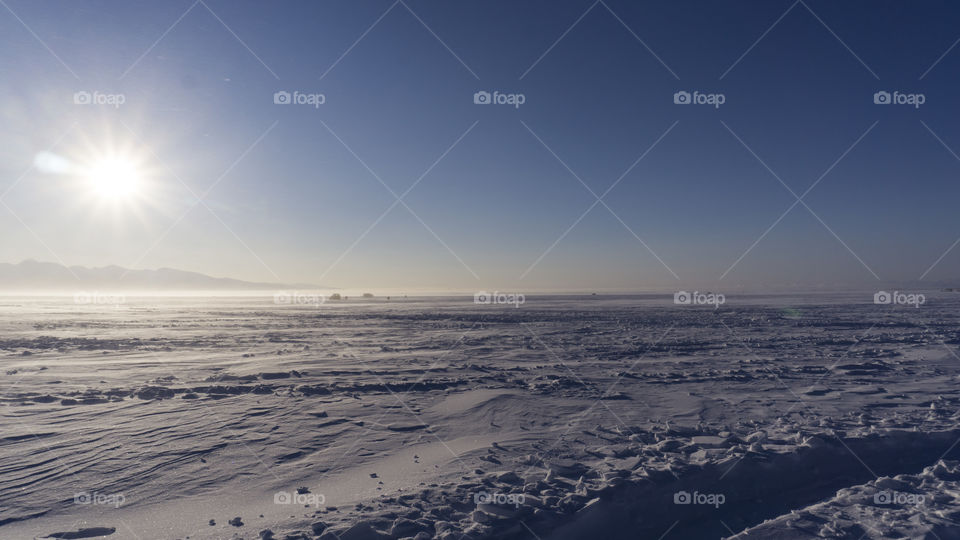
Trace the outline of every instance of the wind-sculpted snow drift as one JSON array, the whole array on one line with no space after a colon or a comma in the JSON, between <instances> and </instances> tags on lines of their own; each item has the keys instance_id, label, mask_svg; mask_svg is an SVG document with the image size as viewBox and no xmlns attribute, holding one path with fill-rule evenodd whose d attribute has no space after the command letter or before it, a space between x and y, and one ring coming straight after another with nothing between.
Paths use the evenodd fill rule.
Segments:
<instances>
[{"instance_id":1,"label":"wind-sculpted snow drift","mask_svg":"<svg viewBox=\"0 0 960 540\"><path fill-rule=\"evenodd\" d=\"M922 308L873 305L870 297L729 298L720 308L673 305L670 297L528 297L521 307L472 303L472 298L369 300L294 307L256 299L129 300L121 306L76 305L50 300L4 300L0 315L0 353L4 370L0 443L0 537L7 538L509 538L811 538L958 537L960 433L957 410L960 397L956 295L931 292Z\"/></svg>"}]
</instances>

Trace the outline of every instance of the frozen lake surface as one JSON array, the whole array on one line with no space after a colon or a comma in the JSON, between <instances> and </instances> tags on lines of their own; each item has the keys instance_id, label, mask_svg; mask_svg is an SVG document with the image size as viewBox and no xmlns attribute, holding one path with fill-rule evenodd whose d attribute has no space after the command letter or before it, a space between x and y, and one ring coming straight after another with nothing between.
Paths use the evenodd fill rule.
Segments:
<instances>
[{"instance_id":1,"label":"frozen lake surface","mask_svg":"<svg viewBox=\"0 0 960 540\"><path fill-rule=\"evenodd\" d=\"M959 294L930 292L921 307L874 305L871 294L731 297L719 308L674 305L672 296L527 297L520 307L474 304L472 298L353 299L316 306L275 305L272 298L129 298L119 305L75 305L71 299L0 298L0 351L3 373L0 443L0 538L219 538L565 538L960 538L960 452Z\"/></svg>"}]
</instances>

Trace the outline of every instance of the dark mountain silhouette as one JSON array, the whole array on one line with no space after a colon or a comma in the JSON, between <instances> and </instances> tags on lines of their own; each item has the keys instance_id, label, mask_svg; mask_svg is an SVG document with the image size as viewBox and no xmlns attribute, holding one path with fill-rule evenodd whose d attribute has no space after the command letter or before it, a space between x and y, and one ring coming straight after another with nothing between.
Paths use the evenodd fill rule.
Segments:
<instances>
[{"instance_id":1,"label":"dark mountain silhouette","mask_svg":"<svg viewBox=\"0 0 960 540\"><path fill-rule=\"evenodd\" d=\"M31 291L93 289L126 290L184 290L272 290L288 288L314 289L323 287L307 284L290 284L251 282L228 278L218 278L199 273L167 268L152 270L132 270L113 265L104 267L90 268L79 266L66 266L55 263L27 260L18 264L0 263L0 290L8 291L27 290Z\"/></svg>"}]
</instances>

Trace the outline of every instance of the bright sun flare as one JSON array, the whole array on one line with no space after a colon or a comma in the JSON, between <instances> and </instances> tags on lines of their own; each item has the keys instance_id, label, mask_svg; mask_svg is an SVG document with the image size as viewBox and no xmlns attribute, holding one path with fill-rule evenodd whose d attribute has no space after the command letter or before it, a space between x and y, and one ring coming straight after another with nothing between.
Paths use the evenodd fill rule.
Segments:
<instances>
[{"instance_id":1,"label":"bright sun flare","mask_svg":"<svg viewBox=\"0 0 960 540\"><path fill-rule=\"evenodd\" d=\"M132 160L120 158L107 158L94 163L88 170L86 176L96 194L102 198L114 200L123 199L128 199L138 194L142 180L142 175L137 166Z\"/></svg>"}]
</instances>

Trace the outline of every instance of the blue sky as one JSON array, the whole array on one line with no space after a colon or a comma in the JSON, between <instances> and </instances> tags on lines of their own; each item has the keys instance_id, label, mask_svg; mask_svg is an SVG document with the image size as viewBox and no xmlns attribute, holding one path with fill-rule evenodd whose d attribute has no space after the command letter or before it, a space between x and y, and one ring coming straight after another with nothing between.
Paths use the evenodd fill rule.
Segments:
<instances>
[{"instance_id":1,"label":"blue sky","mask_svg":"<svg viewBox=\"0 0 960 540\"><path fill-rule=\"evenodd\" d=\"M238 2L33 2L11 0L0 11L0 209L0 261L31 258L92 266L173 267L244 279L376 288L564 290L874 286L878 282L953 281L960 266L960 247L945 254L960 235L955 209L960 193L960 130L957 119L960 10L942 3L800 2ZM110 150L137 158L145 183L135 200L105 203L90 196L77 176L31 166L43 151L81 165ZM323 105L276 105L277 91L324 94ZM480 90L525 96L522 106L473 103ZM673 103L680 90L725 96L722 106ZM877 91L924 95L922 106L873 103ZM123 95L121 106L74 104L75 92Z\"/></svg>"}]
</instances>

